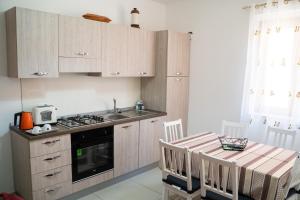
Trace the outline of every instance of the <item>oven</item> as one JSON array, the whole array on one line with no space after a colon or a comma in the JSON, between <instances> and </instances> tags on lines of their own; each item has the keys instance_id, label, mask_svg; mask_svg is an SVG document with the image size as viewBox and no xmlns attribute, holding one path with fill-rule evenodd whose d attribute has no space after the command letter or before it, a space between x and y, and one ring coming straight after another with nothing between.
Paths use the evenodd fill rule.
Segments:
<instances>
[{"instance_id":1,"label":"oven","mask_svg":"<svg viewBox=\"0 0 300 200\"><path fill-rule=\"evenodd\" d=\"M72 181L75 182L80 180L103 172L109 170L113 169L114 165L113 158L113 126L103 128L95 129L77 133L71 134L71 139L72 149L71 147L72 155Z\"/></svg>"}]
</instances>

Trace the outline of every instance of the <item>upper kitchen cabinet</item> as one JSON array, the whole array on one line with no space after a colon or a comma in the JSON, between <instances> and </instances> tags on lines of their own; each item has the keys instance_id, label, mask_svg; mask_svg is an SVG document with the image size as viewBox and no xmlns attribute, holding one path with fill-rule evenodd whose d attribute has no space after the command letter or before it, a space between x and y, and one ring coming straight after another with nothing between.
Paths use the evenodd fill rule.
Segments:
<instances>
[{"instance_id":1,"label":"upper kitchen cabinet","mask_svg":"<svg viewBox=\"0 0 300 200\"><path fill-rule=\"evenodd\" d=\"M46 78L58 77L58 15L27 9L14 7L6 12L7 49L8 71L8 76L18 78L33 78L48 77Z\"/></svg>"},{"instance_id":2,"label":"upper kitchen cabinet","mask_svg":"<svg viewBox=\"0 0 300 200\"><path fill-rule=\"evenodd\" d=\"M101 55L101 35L102 31L101 27L101 23L80 18L76 17L64 16L59 16L59 72L101 72L101 65L100 61Z\"/></svg>"},{"instance_id":3,"label":"upper kitchen cabinet","mask_svg":"<svg viewBox=\"0 0 300 200\"><path fill-rule=\"evenodd\" d=\"M130 28L129 30L128 41L128 74L129 76L144 77L150 76L150 77L155 75L155 33L151 31L148 31L134 28Z\"/></svg>"},{"instance_id":4,"label":"upper kitchen cabinet","mask_svg":"<svg viewBox=\"0 0 300 200\"><path fill-rule=\"evenodd\" d=\"M190 56L190 34L186 33L180 33L168 31L166 31L168 44L167 47L167 76L189 76Z\"/></svg>"},{"instance_id":5,"label":"upper kitchen cabinet","mask_svg":"<svg viewBox=\"0 0 300 200\"><path fill-rule=\"evenodd\" d=\"M128 37L129 27L120 25L110 25L106 24L108 25L103 25L102 32L102 76L107 77L124 77L128 76L127 64L128 60L128 55L127 51L128 45Z\"/></svg>"}]
</instances>

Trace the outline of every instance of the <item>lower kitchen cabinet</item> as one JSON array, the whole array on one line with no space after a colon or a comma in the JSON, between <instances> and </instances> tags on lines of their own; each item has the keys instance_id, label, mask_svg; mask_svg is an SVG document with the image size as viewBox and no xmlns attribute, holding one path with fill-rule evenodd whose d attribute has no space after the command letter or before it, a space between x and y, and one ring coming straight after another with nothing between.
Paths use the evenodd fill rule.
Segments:
<instances>
[{"instance_id":1,"label":"lower kitchen cabinet","mask_svg":"<svg viewBox=\"0 0 300 200\"><path fill-rule=\"evenodd\" d=\"M138 168L138 161L139 155L138 157L139 139L139 121L128 123L114 126L114 176L116 177L127 173L133 171Z\"/></svg>"},{"instance_id":2,"label":"lower kitchen cabinet","mask_svg":"<svg viewBox=\"0 0 300 200\"><path fill-rule=\"evenodd\" d=\"M158 118L153 118L140 121L140 127L139 148L139 166L140 168L159 161L160 157L159 144L159 139L162 138L163 130L163 124L166 118L167 117L156 117Z\"/></svg>"}]
</instances>

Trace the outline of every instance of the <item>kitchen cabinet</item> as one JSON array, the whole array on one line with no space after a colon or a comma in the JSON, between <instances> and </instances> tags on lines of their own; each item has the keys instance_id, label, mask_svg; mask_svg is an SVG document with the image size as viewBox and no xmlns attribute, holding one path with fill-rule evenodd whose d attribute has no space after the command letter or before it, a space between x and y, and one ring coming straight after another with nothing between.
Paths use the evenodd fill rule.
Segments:
<instances>
[{"instance_id":1,"label":"kitchen cabinet","mask_svg":"<svg viewBox=\"0 0 300 200\"><path fill-rule=\"evenodd\" d=\"M167 99L166 112L168 113L167 118L168 121L173 121L182 118L183 130L185 134L187 131L188 108L189 96L189 90L188 92L189 84L189 78L187 77L168 77L167 80Z\"/></svg>"},{"instance_id":2,"label":"kitchen cabinet","mask_svg":"<svg viewBox=\"0 0 300 200\"><path fill-rule=\"evenodd\" d=\"M178 33L169 31L167 32L168 36L168 46L167 51L168 53L167 58L167 76L189 76L190 56L190 35L185 33Z\"/></svg>"},{"instance_id":3,"label":"kitchen cabinet","mask_svg":"<svg viewBox=\"0 0 300 200\"><path fill-rule=\"evenodd\" d=\"M7 50L8 74L9 77L22 78L49 78L58 77L58 15L22 8L14 7L6 12Z\"/></svg>"},{"instance_id":4,"label":"kitchen cabinet","mask_svg":"<svg viewBox=\"0 0 300 200\"><path fill-rule=\"evenodd\" d=\"M167 112L167 121L182 119L184 135L187 135L188 110L189 100L189 65L190 43L190 34L186 33L179 33L167 31L159 31L156 35L156 43L155 50L156 54L155 67L156 75L152 78L142 78L141 85L141 96L146 108L156 110Z\"/></svg>"},{"instance_id":5,"label":"kitchen cabinet","mask_svg":"<svg viewBox=\"0 0 300 200\"><path fill-rule=\"evenodd\" d=\"M160 154L159 139L161 139L163 134L163 124L165 120L165 117L156 117L158 118L153 118L140 121L140 127L139 148L139 168L146 166L153 163L158 162L160 158Z\"/></svg>"},{"instance_id":6,"label":"kitchen cabinet","mask_svg":"<svg viewBox=\"0 0 300 200\"><path fill-rule=\"evenodd\" d=\"M128 39L129 27L121 25L111 25L105 24L107 25L103 25L102 32L102 76L107 77L124 77L128 76L128 68L127 70L128 62Z\"/></svg>"},{"instance_id":7,"label":"kitchen cabinet","mask_svg":"<svg viewBox=\"0 0 300 200\"><path fill-rule=\"evenodd\" d=\"M59 16L59 72L101 72L101 63L97 61L101 58L101 31L102 33L101 25L99 22L83 19L76 17L63 16Z\"/></svg>"},{"instance_id":8,"label":"kitchen cabinet","mask_svg":"<svg viewBox=\"0 0 300 200\"><path fill-rule=\"evenodd\" d=\"M138 162L139 154L138 156L139 140L139 122L130 122L132 123L128 123L114 126L114 177L116 177L127 173L133 171L138 168Z\"/></svg>"},{"instance_id":9,"label":"kitchen cabinet","mask_svg":"<svg viewBox=\"0 0 300 200\"><path fill-rule=\"evenodd\" d=\"M150 77L155 75L155 33L151 31L148 31L134 28L130 28L129 30L128 41L128 76L135 77Z\"/></svg>"}]
</instances>

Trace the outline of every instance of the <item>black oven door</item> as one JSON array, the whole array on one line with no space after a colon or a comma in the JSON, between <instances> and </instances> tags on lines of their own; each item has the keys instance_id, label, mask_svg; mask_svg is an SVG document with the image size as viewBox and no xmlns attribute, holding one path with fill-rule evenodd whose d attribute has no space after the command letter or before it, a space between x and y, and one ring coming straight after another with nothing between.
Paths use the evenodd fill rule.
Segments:
<instances>
[{"instance_id":1,"label":"black oven door","mask_svg":"<svg viewBox=\"0 0 300 200\"><path fill-rule=\"evenodd\" d=\"M84 132L77 134L72 135L72 181L74 182L105 171L109 170L113 168L113 129L110 127L106 128L102 128Z\"/></svg>"}]
</instances>

